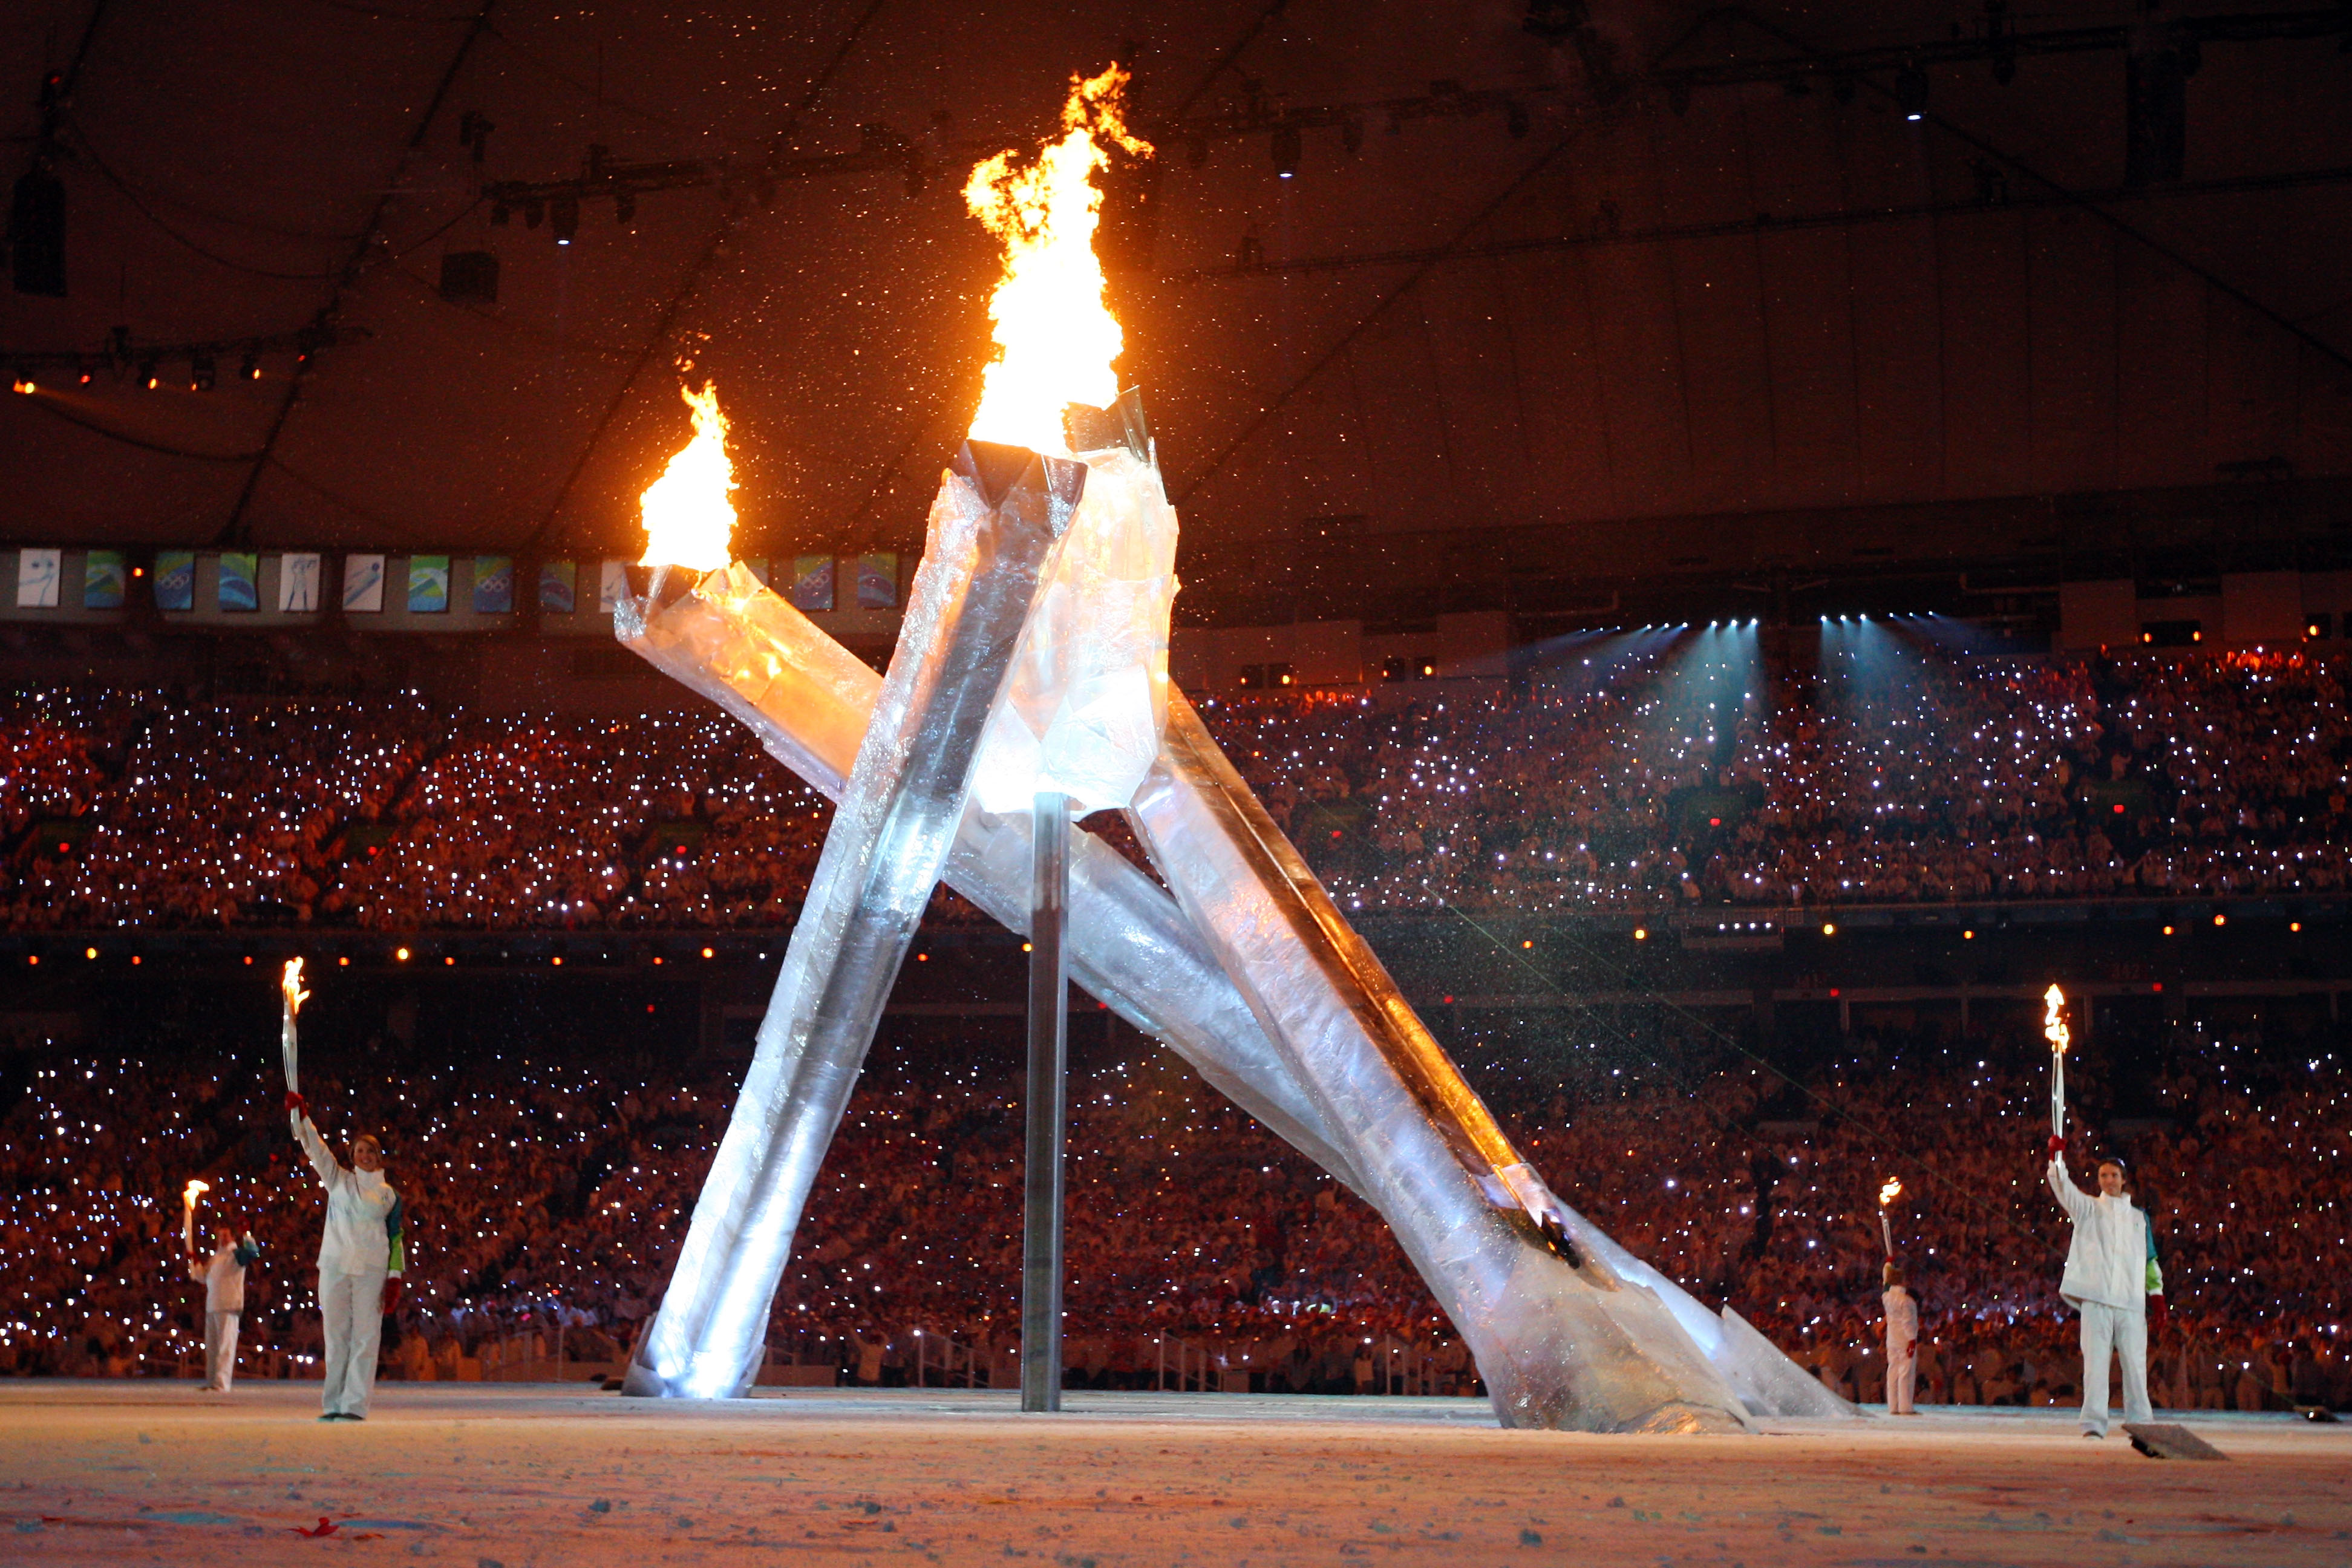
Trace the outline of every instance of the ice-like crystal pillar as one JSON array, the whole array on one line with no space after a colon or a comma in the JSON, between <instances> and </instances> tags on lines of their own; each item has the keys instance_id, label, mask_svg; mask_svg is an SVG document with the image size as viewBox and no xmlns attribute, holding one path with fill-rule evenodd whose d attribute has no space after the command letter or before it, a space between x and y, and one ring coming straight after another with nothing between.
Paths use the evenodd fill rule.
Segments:
<instances>
[{"instance_id":1,"label":"ice-like crystal pillar","mask_svg":"<svg viewBox=\"0 0 2352 1568\"><path fill-rule=\"evenodd\" d=\"M1507 1426L1619 1430L1736 1429L1743 1424L1741 1401L1653 1294L1630 1286L1572 1235L1570 1215L1523 1162L1244 783L1181 696L1172 696L1163 756L1129 813L1152 859L1339 1138L1360 1179L1359 1190L1382 1215L1472 1350L1498 1414Z\"/></svg>"},{"instance_id":2,"label":"ice-like crystal pillar","mask_svg":"<svg viewBox=\"0 0 2352 1568\"><path fill-rule=\"evenodd\" d=\"M1324 1130L1320 1114L1280 1062L1246 1005L1166 892L1112 847L1084 829L1072 830L1067 958L1075 981L1139 1030L1168 1044L1221 1092L1340 1180L1354 1187L1353 1173ZM615 636L641 657L740 719L777 759L826 796L839 800L879 691L881 678L739 563L709 574L680 596L625 600L615 608ZM969 803L943 879L1011 931L1026 935L1033 867L1030 813L992 815Z\"/></svg>"},{"instance_id":3,"label":"ice-like crystal pillar","mask_svg":"<svg viewBox=\"0 0 2352 1568\"><path fill-rule=\"evenodd\" d=\"M1069 956L1075 980L1143 1032L1161 1039L1236 1103L1354 1190L1368 1190L1350 1161L1360 1134L1337 1135L1186 918L1158 886L1091 833L1072 831ZM616 613L616 636L650 662L737 716L771 752L822 793L838 799L881 683L874 672L739 564L711 574L675 601L625 600ZM1696 1344L1756 1415L1806 1415L1852 1413L1734 1313L1719 1317L1560 1204L1590 1272L1605 1265L1672 1314L1661 1336L1668 1343ZM969 807L945 872L948 882L1009 929L1025 933L1032 876L1029 814L993 816ZM1638 1322L1645 1304L1628 1298L1621 1316ZM1606 1349L1623 1342L1620 1330L1598 1341Z\"/></svg>"},{"instance_id":4,"label":"ice-like crystal pillar","mask_svg":"<svg viewBox=\"0 0 2352 1568\"><path fill-rule=\"evenodd\" d=\"M890 989L961 820L979 742L1031 608L1041 571L1085 484L1083 466L1013 448L968 442L942 479L895 656L851 770L777 982L744 1088L701 1194L665 1300L625 1380L630 1392L706 1398L741 1394L758 1373L772 1304L810 1187L845 1106Z\"/></svg>"}]
</instances>

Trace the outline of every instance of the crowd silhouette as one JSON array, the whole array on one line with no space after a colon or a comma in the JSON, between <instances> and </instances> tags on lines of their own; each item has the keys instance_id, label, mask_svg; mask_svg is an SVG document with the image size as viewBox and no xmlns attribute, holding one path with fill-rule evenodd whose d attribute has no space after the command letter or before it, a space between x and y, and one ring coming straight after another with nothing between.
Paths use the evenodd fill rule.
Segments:
<instances>
[{"instance_id":1,"label":"crowd silhouette","mask_svg":"<svg viewBox=\"0 0 2352 1568\"><path fill-rule=\"evenodd\" d=\"M1615 639L1520 682L1223 694L1202 701L1211 727L1346 909L1550 912L1969 900L2330 894L2352 875L2352 773L2341 661L2302 652L1967 660L1886 633L1825 641L1814 663L1763 655L1753 638ZM726 719L677 715L595 721L467 715L415 698L210 701L54 690L16 694L0 716L10 761L0 792L8 852L0 870L0 928L26 931L116 927L430 929L754 928L789 923L822 844L831 808ZM978 921L971 907L942 892L934 919Z\"/></svg>"}]
</instances>

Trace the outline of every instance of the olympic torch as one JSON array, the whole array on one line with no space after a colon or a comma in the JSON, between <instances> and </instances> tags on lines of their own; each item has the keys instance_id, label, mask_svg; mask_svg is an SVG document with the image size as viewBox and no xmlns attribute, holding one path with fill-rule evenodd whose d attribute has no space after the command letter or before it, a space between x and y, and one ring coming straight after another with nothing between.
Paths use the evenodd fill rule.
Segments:
<instances>
[{"instance_id":1,"label":"olympic torch","mask_svg":"<svg viewBox=\"0 0 2352 1568\"><path fill-rule=\"evenodd\" d=\"M310 994L302 987L303 959L298 957L286 962L281 979L283 1004L281 1036L282 1060L289 1095L299 1095L299 1056L297 1034L297 1016L300 1005L310 998Z\"/></svg>"},{"instance_id":2,"label":"olympic torch","mask_svg":"<svg viewBox=\"0 0 2352 1568\"><path fill-rule=\"evenodd\" d=\"M1891 1261L1893 1254L1888 1210L1890 1204L1904 1191L1899 1179L1891 1179L1883 1184L1878 1194L1879 1213L1883 1243L1886 1256Z\"/></svg>"},{"instance_id":3,"label":"olympic torch","mask_svg":"<svg viewBox=\"0 0 2352 1568\"><path fill-rule=\"evenodd\" d=\"M2053 983L2044 994L2045 1014L2043 1032L2053 1049L2051 1100L2053 1139L2063 1139L2064 1121L2064 1090L2063 1060L2071 1041L2071 1034L2063 1016L2065 999L2061 988Z\"/></svg>"},{"instance_id":4,"label":"olympic torch","mask_svg":"<svg viewBox=\"0 0 2352 1568\"><path fill-rule=\"evenodd\" d=\"M184 1251L193 1255L194 1250L193 1239L194 1230L193 1218L200 1194L209 1190L209 1184L200 1179L192 1179L184 1189Z\"/></svg>"}]
</instances>

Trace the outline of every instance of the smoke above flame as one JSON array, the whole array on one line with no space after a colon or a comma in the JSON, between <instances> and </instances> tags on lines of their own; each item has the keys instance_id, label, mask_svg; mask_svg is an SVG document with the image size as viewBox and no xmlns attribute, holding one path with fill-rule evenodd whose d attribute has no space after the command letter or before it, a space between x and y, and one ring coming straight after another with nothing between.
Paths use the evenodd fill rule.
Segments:
<instances>
[{"instance_id":1,"label":"smoke above flame","mask_svg":"<svg viewBox=\"0 0 2352 1568\"><path fill-rule=\"evenodd\" d=\"M729 495L736 486L725 442L729 424L719 409L714 384L707 382L699 393L682 385L680 395L692 411L693 435L688 445L672 457L663 475L642 493L639 506L648 540L641 565L668 564L703 572L725 569L731 560L731 533L738 515Z\"/></svg>"},{"instance_id":2,"label":"smoke above flame","mask_svg":"<svg viewBox=\"0 0 2352 1568\"><path fill-rule=\"evenodd\" d=\"M2060 987L2053 983L2044 994L2045 1010L2044 1035L2056 1055L2063 1055L2071 1044L2071 1033L2063 1020L2063 1013L2065 998Z\"/></svg>"},{"instance_id":3,"label":"smoke above flame","mask_svg":"<svg viewBox=\"0 0 2352 1568\"><path fill-rule=\"evenodd\" d=\"M1151 146L1129 132L1122 119L1122 93L1129 75L1115 62L1093 79L1076 78L1062 113L1063 135L1024 165L1009 150L975 165L963 191L967 206L1005 247L1004 274L989 303L997 355L985 369L982 399L969 431L970 437L1067 455L1061 414L1071 403L1106 407L1120 391L1113 364L1123 350L1123 332L1104 300L1106 281L1093 246L1102 198L1093 176L1107 164L1113 146L1138 156L1150 155Z\"/></svg>"}]
</instances>

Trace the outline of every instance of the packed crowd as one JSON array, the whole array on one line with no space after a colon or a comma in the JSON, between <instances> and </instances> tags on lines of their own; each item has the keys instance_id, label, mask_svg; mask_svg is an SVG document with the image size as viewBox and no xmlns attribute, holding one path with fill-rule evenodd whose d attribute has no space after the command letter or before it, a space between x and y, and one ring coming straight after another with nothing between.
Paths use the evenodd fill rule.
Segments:
<instances>
[{"instance_id":1,"label":"packed crowd","mask_svg":"<svg viewBox=\"0 0 2352 1568\"><path fill-rule=\"evenodd\" d=\"M1570 1203L1708 1303L1731 1306L1849 1396L1875 1397L1880 1181L1896 1175L1909 1191L1887 1215L1927 1321L1922 1400L2062 1405L2070 1399L2072 1328L2055 1295L2066 1226L2041 1183L2045 1080L2037 1039L1857 1037L1835 1065L1798 1082L1751 1058L1689 1077L1634 1062L1571 1078L1499 1061L1475 1069L1507 1131ZM1143 1386L1185 1358L1231 1386L1338 1392L1381 1386L1401 1367L1430 1392L1475 1393L1475 1369L1385 1227L1357 1199L1154 1051L1073 1080L1067 1249L1071 1375L1091 1386ZM395 1375L442 1376L550 1352L614 1368L656 1306L733 1096L728 1074L669 1082L571 1056L558 1068L510 1057L346 1076L306 1063L306 1089L331 1139L375 1130L408 1209L409 1285L387 1360ZM247 1289L247 1373L299 1376L320 1348L309 1287L320 1194L286 1131L274 1089L222 1043L164 1061L52 1053L11 1088L0 1130L0 1373L139 1375L193 1365L202 1299L180 1268L183 1183L212 1182L196 1223L252 1229L265 1249ZM2188 1027L2127 1123L2111 1116L2096 1073L2082 1074L2075 1102L2099 1149L2126 1151L2158 1234L2175 1316L2154 1349L2160 1402L2229 1408L2352 1403L2342 1259L2352 1236L2352 1082L2335 1058ZM1002 1384L1016 1367L1021 1128L1016 1070L969 1049L879 1046L826 1162L772 1314L772 1357L870 1384L939 1373Z\"/></svg>"},{"instance_id":2,"label":"packed crowd","mask_svg":"<svg viewBox=\"0 0 2352 1568\"><path fill-rule=\"evenodd\" d=\"M1507 689L1462 689L1392 706L1360 691L1244 693L1203 701L1211 728L1347 908L1546 911L1701 906L2329 892L2352 879L2352 756L2341 661L2295 654L1961 661L1881 631L1866 641L1832 638L1804 665L1731 636L1594 641L1590 655ZM214 703L58 690L21 693L0 707L0 930L285 924L379 928L762 926L789 921L822 844L830 807L723 719L675 716L614 721L474 717L404 699ZM979 919L943 893L938 918Z\"/></svg>"}]
</instances>

